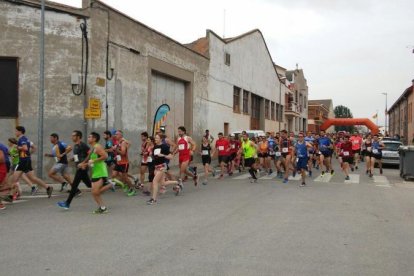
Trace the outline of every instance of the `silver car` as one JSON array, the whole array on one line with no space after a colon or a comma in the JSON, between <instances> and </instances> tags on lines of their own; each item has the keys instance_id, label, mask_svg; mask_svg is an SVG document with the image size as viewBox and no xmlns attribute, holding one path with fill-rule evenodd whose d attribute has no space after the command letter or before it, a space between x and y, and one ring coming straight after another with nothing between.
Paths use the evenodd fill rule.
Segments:
<instances>
[{"instance_id":1,"label":"silver car","mask_svg":"<svg viewBox=\"0 0 414 276\"><path fill-rule=\"evenodd\" d=\"M382 164L387 165L398 165L399 167L400 162L400 158L398 148L403 145L400 141L390 140L383 140L382 142L384 143L385 147L382 151Z\"/></svg>"}]
</instances>

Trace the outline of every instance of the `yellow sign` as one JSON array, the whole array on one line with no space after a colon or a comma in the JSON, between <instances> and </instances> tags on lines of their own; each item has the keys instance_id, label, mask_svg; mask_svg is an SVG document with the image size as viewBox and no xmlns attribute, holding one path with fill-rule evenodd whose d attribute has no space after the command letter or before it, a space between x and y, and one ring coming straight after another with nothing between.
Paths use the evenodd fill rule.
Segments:
<instances>
[{"instance_id":1,"label":"yellow sign","mask_svg":"<svg viewBox=\"0 0 414 276\"><path fill-rule=\"evenodd\" d=\"M104 87L105 85L105 80L106 79L97 77L96 80L96 86Z\"/></svg>"},{"instance_id":2,"label":"yellow sign","mask_svg":"<svg viewBox=\"0 0 414 276\"><path fill-rule=\"evenodd\" d=\"M101 110L99 109L94 109L86 108L84 114L85 114L85 118L88 119L97 119L101 118Z\"/></svg>"},{"instance_id":3,"label":"yellow sign","mask_svg":"<svg viewBox=\"0 0 414 276\"><path fill-rule=\"evenodd\" d=\"M89 109L99 109L100 111L101 107L101 104L100 99L94 98L90 98L89 101Z\"/></svg>"}]
</instances>

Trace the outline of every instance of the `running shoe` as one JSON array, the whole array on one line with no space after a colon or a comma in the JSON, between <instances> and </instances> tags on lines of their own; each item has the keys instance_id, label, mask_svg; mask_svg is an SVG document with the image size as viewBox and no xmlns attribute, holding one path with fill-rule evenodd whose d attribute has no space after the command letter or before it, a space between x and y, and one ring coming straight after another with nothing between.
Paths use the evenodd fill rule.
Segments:
<instances>
[{"instance_id":1,"label":"running shoe","mask_svg":"<svg viewBox=\"0 0 414 276\"><path fill-rule=\"evenodd\" d=\"M370 172L369 177L372 178L373 176L372 172L371 174Z\"/></svg>"},{"instance_id":2,"label":"running shoe","mask_svg":"<svg viewBox=\"0 0 414 276\"><path fill-rule=\"evenodd\" d=\"M197 175L197 167L195 166L194 165L193 170L195 175Z\"/></svg>"},{"instance_id":3,"label":"running shoe","mask_svg":"<svg viewBox=\"0 0 414 276\"><path fill-rule=\"evenodd\" d=\"M271 175L273 173L272 169L269 169L268 175Z\"/></svg>"},{"instance_id":4,"label":"running shoe","mask_svg":"<svg viewBox=\"0 0 414 276\"><path fill-rule=\"evenodd\" d=\"M283 181L284 184L287 184L288 183L288 179L286 177Z\"/></svg>"},{"instance_id":5,"label":"running shoe","mask_svg":"<svg viewBox=\"0 0 414 276\"><path fill-rule=\"evenodd\" d=\"M354 172L354 168L352 167L351 166L351 171Z\"/></svg>"},{"instance_id":6,"label":"running shoe","mask_svg":"<svg viewBox=\"0 0 414 276\"><path fill-rule=\"evenodd\" d=\"M345 180L350 180L350 177L348 176L346 176Z\"/></svg>"},{"instance_id":7,"label":"running shoe","mask_svg":"<svg viewBox=\"0 0 414 276\"><path fill-rule=\"evenodd\" d=\"M183 188L183 184L181 183L177 184L174 188L175 194L177 196L182 192Z\"/></svg>"},{"instance_id":8,"label":"running shoe","mask_svg":"<svg viewBox=\"0 0 414 276\"><path fill-rule=\"evenodd\" d=\"M300 185L300 187L305 187L306 185L305 181L304 183L303 181Z\"/></svg>"},{"instance_id":9,"label":"running shoe","mask_svg":"<svg viewBox=\"0 0 414 276\"><path fill-rule=\"evenodd\" d=\"M2 210L6 209L6 206L4 204L0 203L0 210Z\"/></svg>"},{"instance_id":10,"label":"running shoe","mask_svg":"<svg viewBox=\"0 0 414 276\"><path fill-rule=\"evenodd\" d=\"M128 186L124 186L126 187L123 187L123 192L127 194L130 192L130 188Z\"/></svg>"},{"instance_id":11,"label":"running shoe","mask_svg":"<svg viewBox=\"0 0 414 276\"><path fill-rule=\"evenodd\" d=\"M355 169L358 170L358 166L355 166Z\"/></svg>"},{"instance_id":12,"label":"running shoe","mask_svg":"<svg viewBox=\"0 0 414 276\"><path fill-rule=\"evenodd\" d=\"M308 173L311 178L312 175L312 170L309 170Z\"/></svg>"},{"instance_id":13,"label":"running shoe","mask_svg":"<svg viewBox=\"0 0 414 276\"><path fill-rule=\"evenodd\" d=\"M224 176L225 175L221 174L220 175L218 179L222 179Z\"/></svg>"},{"instance_id":14,"label":"running shoe","mask_svg":"<svg viewBox=\"0 0 414 276\"><path fill-rule=\"evenodd\" d=\"M152 198L145 203L148 205L152 205L158 202Z\"/></svg>"},{"instance_id":15,"label":"running shoe","mask_svg":"<svg viewBox=\"0 0 414 276\"><path fill-rule=\"evenodd\" d=\"M188 167L188 171L189 171L193 174L195 174L194 169L194 167Z\"/></svg>"},{"instance_id":16,"label":"running shoe","mask_svg":"<svg viewBox=\"0 0 414 276\"><path fill-rule=\"evenodd\" d=\"M202 185L207 185L208 184L208 180L204 180L202 183Z\"/></svg>"},{"instance_id":17,"label":"running shoe","mask_svg":"<svg viewBox=\"0 0 414 276\"><path fill-rule=\"evenodd\" d=\"M128 193L127 194L128 197L136 196L137 192L133 189L130 189Z\"/></svg>"},{"instance_id":18,"label":"running shoe","mask_svg":"<svg viewBox=\"0 0 414 276\"><path fill-rule=\"evenodd\" d=\"M258 178L257 180L257 178L252 178L250 181L250 183L257 183Z\"/></svg>"},{"instance_id":19,"label":"running shoe","mask_svg":"<svg viewBox=\"0 0 414 276\"><path fill-rule=\"evenodd\" d=\"M81 190L79 188L78 190L75 194L75 197L80 197L82 194Z\"/></svg>"},{"instance_id":20,"label":"running shoe","mask_svg":"<svg viewBox=\"0 0 414 276\"><path fill-rule=\"evenodd\" d=\"M369 174L369 170L366 170L366 174Z\"/></svg>"},{"instance_id":21,"label":"running shoe","mask_svg":"<svg viewBox=\"0 0 414 276\"><path fill-rule=\"evenodd\" d=\"M323 177L325 173L323 170L321 173L321 177Z\"/></svg>"},{"instance_id":22,"label":"running shoe","mask_svg":"<svg viewBox=\"0 0 414 276\"><path fill-rule=\"evenodd\" d=\"M143 191L142 193L146 196L150 196L152 194L148 191Z\"/></svg>"},{"instance_id":23,"label":"running shoe","mask_svg":"<svg viewBox=\"0 0 414 276\"><path fill-rule=\"evenodd\" d=\"M138 178L134 176L134 178L133 176L135 186L137 186L138 182L139 184L139 179Z\"/></svg>"},{"instance_id":24,"label":"running shoe","mask_svg":"<svg viewBox=\"0 0 414 276\"><path fill-rule=\"evenodd\" d=\"M0 202L1 200L3 201L11 203L13 202L13 196L11 195L7 195L5 196L0 196Z\"/></svg>"},{"instance_id":25,"label":"running shoe","mask_svg":"<svg viewBox=\"0 0 414 276\"><path fill-rule=\"evenodd\" d=\"M64 201L61 201L57 203L58 207L63 208L61 209L67 210L69 209L69 205L66 205L68 204Z\"/></svg>"},{"instance_id":26,"label":"running shoe","mask_svg":"<svg viewBox=\"0 0 414 276\"><path fill-rule=\"evenodd\" d=\"M12 201L16 201L16 200L20 199L20 194L17 192L13 194L12 197Z\"/></svg>"},{"instance_id":27,"label":"running shoe","mask_svg":"<svg viewBox=\"0 0 414 276\"><path fill-rule=\"evenodd\" d=\"M334 175L334 170L331 170L331 175Z\"/></svg>"},{"instance_id":28,"label":"running shoe","mask_svg":"<svg viewBox=\"0 0 414 276\"><path fill-rule=\"evenodd\" d=\"M196 173L193 178L194 184L194 186L197 186L198 184L198 177Z\"/></svg>"},{"instance_id":29,"label":"running shoe","mask_svg":"<svg viewBox=\"0 0 414 276\"><path fill-rule=\"evenodd\" d=\"M106 207L104 208L99 207L99 208L94 211L93 210L93 214L106 214L108 213L108 209Z\"/></svg>"},{"instance_id":30,"label":"running shoe","mask_svg":"<svg viewBox=\"0 0 414 276\"><path fill-rule=\"evenodd\" d=\"M53 187L51 186L49 186L46 190L48 197L49 198L51 198L53 191Z\"/></svg>"},{"instance_id":31,"label":"running shoe","mask_svg":"<svg viewBox=\"0 0 414 276\"><path fill-rule=\"evenodd\" d=\"M37 191L38 191L38 187L35 185L34 184L31 188L31 194L32 196L36 195Z\"/></svg>"},{"instance_id":32,"label":"running shoe","mask_svg":"<svg viewBox=\"0 0 414 276\"><path fill-rule=\"evenodd\" d=\"M231 176L233 175L233 172L230 172L228 173L230 177Z\"/></svg>"},{"instance_id":33,"label":"running shoe","mask_svg":"<svg viewBox=\"0 0 414 276\"><path fill-rule=\"evenodd\" d=\"M65 182L61 184L61 187L60 192L64 192L63 191L67 185L67 183Z\"/></svg>"}]
</instances>

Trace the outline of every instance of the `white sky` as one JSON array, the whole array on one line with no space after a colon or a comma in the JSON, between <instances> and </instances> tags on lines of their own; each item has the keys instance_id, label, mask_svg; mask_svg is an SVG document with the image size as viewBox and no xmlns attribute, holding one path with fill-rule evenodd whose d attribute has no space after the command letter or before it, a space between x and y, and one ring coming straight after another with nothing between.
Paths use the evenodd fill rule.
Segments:
<instances>
[{"instance_id":1,"label":"white sky","mask_svg":"<svg viewBox=\"0 0 414 276\"><path fill-rule=\"evenodd\" d=\"M385 97L381 92L388 92L388 106L389 108L410 84L414 76L414 55L412 51L414 43L414 1L410 0L278 0L212 0L208 1L170 0L139 1L127 0L102 0L107 4L145 24L182 43L191 42L205 35L206 29L210 29L221 35L228 37L236 36L256 28L262 31L274 61L285 68L294 69L297 62L303 70L308 81L310 99L332 98L335 105L347 105L355 117L372 117L379 109L379 123L384 124ZM57 2L80 7L81 0L55 0Z\"/></svg>"}]
</instances>

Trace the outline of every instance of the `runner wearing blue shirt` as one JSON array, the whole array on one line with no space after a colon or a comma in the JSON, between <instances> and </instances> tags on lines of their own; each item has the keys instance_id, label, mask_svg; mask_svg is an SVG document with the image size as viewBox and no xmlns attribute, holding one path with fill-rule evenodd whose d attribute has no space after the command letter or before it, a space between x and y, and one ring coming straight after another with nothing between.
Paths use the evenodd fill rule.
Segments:
<instances>
[{"instance_id":1,"label":"runner wearing blue shirt","mask_svg":"<svg viewBox=\"0 0 414 276\"><path fill-rule=\"evenodd\" d=\"M322 170L324 169L322 168L321 176L324 176L325 172L327 173L330 171L332 176L334 173L334 171L331 166L331 160L333 149L333 145L330 138L326 135L324 131L320 131L320 138L318 139L318 143L320 155L320 165L326 167L326 171Z\"/></svg>"},{"instance_id":2,"label":"runner wearing blue shirt","mask_svg":"<svg viewBox=\"0 0 414 276\"><path fill-rule=\"evenodd\" d=\"M315 157L315 148L314 146L315 142L315 138L313 133L309 132L307 132L307 136L303 139L308 143L312 146L308 148L309 159L308 157L308 166L309 176L312 176L313 161Z\"/></svg>"},{"instance_id":3,"label":"runner wearing blue shirt","mask_svg":"<svg viewBox=\"0 0 414 276\"><path fill-rule=\"evenodd\" d=\"M297 157L296 160L296 170L300 170L302 178L302 182L300 186L302 187L306 186L305 177L306 179L306 172L308 169L308 160L309 156L308 153L308 149L312 147L310 143L305 141L303 133L299 133L298 138L298 140L295 145L294 148L295 153Z\"/></svg>"}]
</instances>

